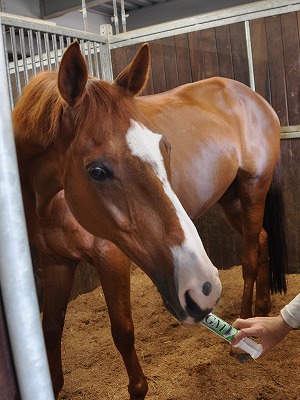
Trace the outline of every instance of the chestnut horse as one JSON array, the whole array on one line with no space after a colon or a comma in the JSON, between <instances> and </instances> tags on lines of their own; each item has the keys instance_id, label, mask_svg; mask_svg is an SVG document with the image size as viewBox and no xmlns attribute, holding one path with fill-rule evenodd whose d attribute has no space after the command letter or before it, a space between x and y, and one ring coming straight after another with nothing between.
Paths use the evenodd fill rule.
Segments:
<instances>
[{"instance_id":1,"label":"chestnut horse","mask_svg":"<svg viewBox=\"0 0 300 400\"><path fill-rule=\"evenodd\" d=\"M149 73L149 46L143 45L129 66L111 84L88 76L87 65L76 41L65 51L58 73L46 72L33 79L24 89L13 115L21 181L30 241L38 247L43 258L45 300L43 323L52 377L56 396L63 384L60 354L60 342L65 312L74 276L75 267L81 258L87 260L97 268L108 305L114 340L123 357L129 376L130 399L143 399L147 391L147 383L138 363L134 348L133 326L130 311L128 261L123 252L146 272L156 285L168 310L179 319L195 325L215 306L221 294L221 286L216 269L209 259L191 219L200 216L217 202L221 204L229 221L243 236L242 262L244 282L241 317L251 317L253 290L256 281L255 315L266 315L271 308L270 291L285 291L284 264L284 232L282 228L281 193L276 179L280 144L280 127L275 112L260 96L239 82L221 78L214 78L186 85L162 94L140 97L136 96L144 87ZM274 246L278 252L276 258L271 250ZM265 202L268 218L264 220ZM277 227L275 236L271 226Z\"/></svg>"}]
</instances>

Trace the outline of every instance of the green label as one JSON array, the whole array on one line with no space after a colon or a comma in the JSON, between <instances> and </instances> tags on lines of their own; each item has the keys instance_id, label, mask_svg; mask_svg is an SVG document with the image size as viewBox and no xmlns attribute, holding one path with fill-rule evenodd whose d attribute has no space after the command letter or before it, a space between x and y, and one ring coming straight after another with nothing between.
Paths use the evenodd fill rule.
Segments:
<instances>
[{"instance_id":1,"label":"green label","mask_svg":"<svg viewBox=\"0 0 300 400\"><path fill-rule=\"evenodd\" d=\"M224 321L220 318L211 313L210 312L205 318L202 322L202 323L214 332L228 341L231 342L232 340L238 332L238 330L230 325L230 324Z\"/></svg>"}]
</instances>

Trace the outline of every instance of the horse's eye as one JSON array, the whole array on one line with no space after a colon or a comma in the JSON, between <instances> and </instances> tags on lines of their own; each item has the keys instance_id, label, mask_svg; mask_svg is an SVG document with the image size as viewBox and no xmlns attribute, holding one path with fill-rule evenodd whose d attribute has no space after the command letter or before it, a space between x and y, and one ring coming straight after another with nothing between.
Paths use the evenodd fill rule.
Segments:
<instances>
[{"instance_id":1,"label":"horse's eye","mask_svg":"<svg viewBox=\"0 0 300 400\"><path fill-rule=\"evenodd\" d=\"M105 167L103 166L95 165L87 168L87 171L90 176L93 180L102 181L103 181L108 178L110 178L112 177L112 173Z\"/></svg>"}]
</instances>

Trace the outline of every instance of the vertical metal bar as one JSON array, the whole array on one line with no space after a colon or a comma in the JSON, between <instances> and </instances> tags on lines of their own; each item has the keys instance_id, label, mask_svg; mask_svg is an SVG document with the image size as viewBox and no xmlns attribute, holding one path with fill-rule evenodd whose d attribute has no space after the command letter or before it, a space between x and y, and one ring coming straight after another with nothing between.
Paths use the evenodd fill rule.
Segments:
<instances>
[{"instance_id":1,"label":"vertical metal bar","mask_svg":"<svg viewBox=\"0 0 300 400\"><path fill-rule=\"evenodd\" d=\"M6 74L4 48L2 30L0 30L0 74L1 78L0 93L0 206L0 282L4 306L19 388L22 400L54 400L52 387L43 336L29 248L18 171L18 166L15 148Z\"/></svg>"},{"instance_id":2,"label":"vertical metal bar","mask_svg":"<svg viewBox=\"0 0 300 400\"><path fill-rule=\"evenodd\" d=\"M48 70L51 70L52 68L51 61L50 46L49 39L49 35L48 33L44 33L44 38L45 48L46 56L47 60Z\"/></svg>"},{"instance_id":3,"label":"vertical metal bar","mask_svg":"<svg viewBox=\"0 0 300 400\"><path fill-rule=\"evenodd\" d=\"M87 9L85 0L82 0L82 13L84 24L84 29L86 33L88 30L87 13Z\"/></svg>"},{"instance_id":4,"label":"vertical metal bar","mask_svg":"<svg viewBox=\"0 0 300 400\"><path fill-rule=\"evenodd\" d=\"M10 70L9 66L8 51L7 47L6 34L5 25L2 25L2 35L4 43L5 62L6 68L6 74L8 78L8 83L10 100L11 108L12 110L14 107L14 101L12 88Z\"/></svg>"},{"instance_id":5,"label":"vertical metal bar","mask_svg":"<svg viewBox=\"0 0 300 400\"><path fill-rule=\"evenodd\" d=\"M64 51L64 38L61 34L59 37L59 43L61 51L61 56L63 55Z\"/></svg>"},{"instance_id":6,"label":"vertical metal bar","mask_svg":"<svg viewBox=\"0 0 300 400\"><path fill-rule=\"evenodd\" d=\"M83 55L84 57L85 55L85 43L83 39L82 38L79 42L81 52Z\"/></svg>"},{"instance_id":7,"label":"vertical metal bar","mask_svg":"<svg viewBox=\"0 0 300 400\"><path fill-rule=\"evenodd\" d=\"M42 72L44 71L43 54L42 44L41 37L41 32L39 31L36 32L37 47L38 55L40 66L40 71Z\"/></svg>"},{"instance_id":8,"label":"vertical metal bar","mask_svg":"<svg viewBox=\"0 0 300 400\"><path fill-rule=\"evenodd\" d=\"M33 34L32 30L28 30L28 34L29 50L32 66L32 71L34 76L35 76L37 72L36 69L35 55L34 51L34 47Z\"/></svg>"},{"instance_id":9,"label":"vertical metal bar","mask_svg":"<svg viewBox=\"0 0 300 400\"><path fill-rule=\"evenodd\" d=\"M119 34L119 22L117 8L117 4L116 0L113 0L113 6L114 14L112 19L114 23L116 32L116 34Z\"/></svg>"},{"instance_id":10,"label":"vertical metal bar","mask_svg":"<svg viewBox=\"0 0 300 400\"><path fill-rule=\"evenodd\" d=\"M25 44L24 29L22 28L19 29L20 45L21 53L22 57L24 74L24 78L25 84L27 84L29 80L28 73L27 62L27 58Z\"/></svg>"},{"instance_id":11,"label":"vertical metal bar","mask_svg":"<svg viewBox=\"0 0 300 400\"><path fill-rule=\"evenodd\" d=\"M67 46L69 46L71 43L71 39L68 35L68 37L66 37Z\"/></svg>"},{"instance_id":12,"label":"vertical metal bar","mask_svg":"<svg viewBox=\"0 0 300 400\"><path fill-rule=\"evenodd\" d=\"M52 46L53 50L54 58L55 69L57 70L59 66L58 57L57 43L56 34L52 34Z\"/></svg>"},{"instance_id":13,"label":"vertical metal bar","mask_svg":"<svg viewBox=\"0 0 300 400\"><path fill-rule=\"evenodd\" d=\"M18 59L16 43L15 29L14 27L10 27L11 42L13 58L15 72L15 76L17 88L17 95L20 96L21 92L21 84L19 70Z\"/></svg>"},{"instance_id":14,"label":"vertical metal bar","mask_svg":"<svg viewBox=\"0 0 300 400\"><path fill-rule=\"evenodd\" d=\"M87 50L88 62L89 70L89 74L92 76L94 76L93 66L91 54L91 43L92 42L88 41L86 43Z\"/></svg>"},{"instance_id":15,"label":"vertical metal bar","mask_svg":"<svg viewBox=\"0 0 300 400\"><path fill-rule=\"evenodd\" d=\"M249 74L250 86L255 92L255 80L254 71L253 58L251 41L251 37L250 26L249 21L245 21L245 28L246 42L247 50L248 62Z\"/></svg>"},{"instance_id":16,"label":"vertical metal bar","mask_svg":"<svg viewBox=\"0 0 300 400\"><path fill-rule=\"evenodd\" d=\"M94 56L95 70L96 70L95 75L97 79L100 79L99 61L98 56L98 52L99 44L96 42L93 43L94 52Z\"/></svg>"},{"instance_id":17,"label":"vertical metal bar","mask_svg":"<svg viewBox=\"0 0 300 400\"><path fill-rule=\"evenodd\" d=\"M125 7L124 0L120 0L121 6L121 13L122 29L123 33L126 32L126 18L127 16L125 12Z\"/></svg>"}]
</instances>

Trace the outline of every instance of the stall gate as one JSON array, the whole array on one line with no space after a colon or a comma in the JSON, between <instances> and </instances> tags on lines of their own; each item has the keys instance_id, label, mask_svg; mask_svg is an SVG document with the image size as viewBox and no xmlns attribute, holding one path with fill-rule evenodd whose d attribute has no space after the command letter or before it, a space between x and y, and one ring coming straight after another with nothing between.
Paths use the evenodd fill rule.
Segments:
<instances>
[{"instance_id":1,"label":"stall gate","mask_svg":"<svg viewBox=\"0 0 300 400\"><path fill-rule=\"evenodd\" d=\"M75 40L79 40L81 50L85 57L89 70L90 75L97 77L99 79L112 80L112 72L108 42L105 36L91 34L66 28L59 27L55 24L28 18L22 18L6 14L0 14L1 22L1 27L3 32L5 53L5 60L7 72L9 79L9 90L11 107L13 108L16 100L19 96L25 84L27 84L30 78L38 73L47 70L57 70L63 53L66 47Z\"/></svg>"}]
</instances>

